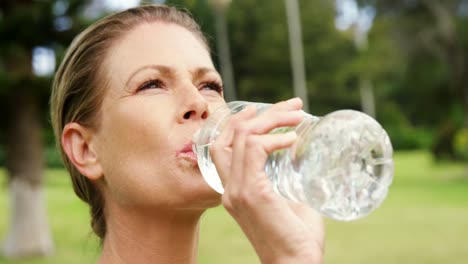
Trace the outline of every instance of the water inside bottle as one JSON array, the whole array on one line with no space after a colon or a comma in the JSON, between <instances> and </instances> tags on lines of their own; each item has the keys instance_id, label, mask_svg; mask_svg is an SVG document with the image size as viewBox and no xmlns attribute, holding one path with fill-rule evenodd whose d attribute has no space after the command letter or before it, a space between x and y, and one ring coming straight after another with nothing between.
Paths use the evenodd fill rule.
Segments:
<instances>
[{"instance_id":1,"label":"water inside bottle","mask_svg":"<svg viewBox=\"0 0 468 264\"><path fill-rule=\"evenodd\" d=\"M319 211L324 215L333 219L347 221L364 217L377 208L385 198L393 177L393 163L392 156L393 150L387 134L376 121L362 113L349 110L344 110L335 112L320 119L310 116L294 130L298 133L298 140L292 148L278 151L269 156L265 170L273 184L274 189L283 196L291 200L301 202ZM210 157L209 147L215 139L219 129L219 122L213 122L210 127L194 137L194 142L200 142L193 150L197 153L198 165L206 182L217 192L223 193L224 189L215 166ZM294 128L277 128L271 133L284 133Z\"/></svg>"},{"instance_id":2,"label":"water inside bottle","mask_svg":"<svg viewBox=\"0 0 468 264\"><path fill-rule=\"evenodd\" d=\"M220 178L219 177L217 170L214 163L211 158L209 152L209 146L212 144L207 144L205 145L199 145L195 147L197 156L198 164L203 177L210 187L214 189L217 193L224 193L224 189Z\"/></svg>"},{"instance_id":3,"label":"water inside bottle","mask_svg":"<svg viewBox=\"0 0 468 264\"><path fill-rule=\"evenodd\" d=\"M300 149L284 158L293 166L282 166L286 169L281 174L290 175L292 183L286 184L284 192L289 193L298 193L301 200L312 207L317 209L325 215L334 219L347 221L364 217L377 208L385 198L393 177L392 147L388 137L381 127L377 123L358 113L350 111L341 111L333 116L323 119L314 127L307 132L305 137L297 143Z\"/></svg>"}]
</instances>

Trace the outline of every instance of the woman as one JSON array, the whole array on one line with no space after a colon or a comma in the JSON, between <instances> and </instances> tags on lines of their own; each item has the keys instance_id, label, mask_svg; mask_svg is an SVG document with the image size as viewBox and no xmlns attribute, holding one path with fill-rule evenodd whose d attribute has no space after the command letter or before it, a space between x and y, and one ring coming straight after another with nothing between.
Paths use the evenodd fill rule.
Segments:
<instances>
[{"instance_id":1,"label":"woman","mask_svg":"<svg viewBox=\"0 0 468 264\"><path fill-rule=\"evenodd\" d=\"M247 109L234 116L223 133L210 150L212 156L225 186L225 192L222 196L213 191L204 181L197 166L196 158L190 147L193 134L201 127L215 107L224 104L221 78L213 65L207 43L197 24L186 14L171 7L156 5L147 5L121 12L102 19L77 36L71 45L55 77L51 99L52 122L65 164L71 175L74 188L78 196L90 205L93 229L104 243L99 263L196 263L199 223L200 217L206 209L222 204L238 223L252 244L262 263L320 263L323 256L323 225L320 217L310 209L286 201L274 193L263 169L268 153L291 145L295 139L295 134L267 135L268 131L278 126L297 125L301 120L301 100L294 99L276 104L264 114L256 116L254 109Z\"/></svg>"}]
</instances>

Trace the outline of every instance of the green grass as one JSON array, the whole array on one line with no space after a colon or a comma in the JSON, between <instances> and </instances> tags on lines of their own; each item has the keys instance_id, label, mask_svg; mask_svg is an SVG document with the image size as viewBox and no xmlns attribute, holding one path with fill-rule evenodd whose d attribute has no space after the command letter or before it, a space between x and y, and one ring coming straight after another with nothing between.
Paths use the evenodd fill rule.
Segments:
<instances>
[{"instance_id":1,"label":"green grass","mask_svg":"<svg viewBox=\"0 0 468 264\"><path fill-rule=\"evenodd\" d=\"M97 240L90 232L88 212L87 206L83 203L74 195L69 177L64 170L58 169L46 170L46 194L48 210L49 223L52 229L55 248L55 252L53 256L48 258L28 259L20 261L13 261L4 259L0 255L0 263L34 264L65 263L75 264L82 263L91 263L95 260L99 253ZM6 227L8 219L9 206L8 201L8 194L4 184L0 184L0 205L2 217L0 217L0 241L4 239L6 235ZM6 177L3 177L4 171L0 171L0 182L4 182Z\"/></svg>"},{"instance_id":2,"label":"green grass","mask_svg":"<svg viewBox=\"0 0 468 264\"><path fill-rule=\"evenodd\" d=\"M327 231L325 263L377 263L381 264L392 263L466 263L468 255L468 171L460 164L447 163L435 164L426 152L405 152L395 154L396 174L387 199L381 207L367 218L358 221L346 223L326 220ZM22 261L8 261L0 257L0 263L36 264L43 263L94 263L99 253L98 241L90 234L87 207L74 196L68 177L63 170L46 170L46 190L50 223L52 227L56 249L55 255L45 259L30 259ZM222 208L218 208L209 211L204 215L202 223L199 256L199 263L259 263L252 248L235 223ZM3 187L0 192L0 208L3 212L0 218L0 239L5 238L8 208L7 193ZM4 171L0 171L0 186L4 181Z\"/></svg>"}]
</instances>

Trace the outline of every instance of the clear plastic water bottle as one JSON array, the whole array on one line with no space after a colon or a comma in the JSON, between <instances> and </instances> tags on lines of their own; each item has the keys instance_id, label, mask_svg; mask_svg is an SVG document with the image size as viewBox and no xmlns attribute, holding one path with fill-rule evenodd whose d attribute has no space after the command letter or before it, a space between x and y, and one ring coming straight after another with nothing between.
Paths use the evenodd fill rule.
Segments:
<instances>
[{"instance_id":1,"label":"clear plastic water bottle","mask_svg":"<svg viewBox=\"0 0 468 264\"><path fill-rule=\"evenodd\" d=\"M272 182L276 192L288 199L306 204L326 216L336 220L350 221L366 216L378 207L385 198L393 178L394 167L392 158L393 150L390 140L386 132L374 119L363 113L351 110L339 110L320 118L304 113L304 120L296 127L285 127L274 129L269 133L283 133L293 130L297 133L297 140L290 149L279 150L270 155L265 166L265 171ZM194 137L194 150L197 154L198 162L202 174L207 183L215 190L220 193L224 192L223 186L209 152L209 147L216 139L224 127L229 117L250 105L256 105L258 115L272 105L268 104L234 101L219 108L212 113L206 123Z\"/></svg>"}]
</instances>

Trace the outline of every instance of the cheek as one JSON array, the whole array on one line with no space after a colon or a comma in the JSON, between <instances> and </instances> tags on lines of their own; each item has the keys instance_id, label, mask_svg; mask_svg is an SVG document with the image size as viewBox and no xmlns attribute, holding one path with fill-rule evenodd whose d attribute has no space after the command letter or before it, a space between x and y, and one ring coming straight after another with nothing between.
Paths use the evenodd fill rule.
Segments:
<instances>
[{"instance_id":1,"label":"cheek","mask_svg":"<svg viewBox=\"0 0 468 264\"><path fill-rule=\"evenodd\" d=\"M208 99L209 109L210 113L212 113L222 106L226 105L226 103L223 97L219 96L216 97Z\"/></svg>"},{"instance_id":2,"label":"cheek","mask_svg":"<svg viewBox=\"0 0 468 264\"><path fill-rule=\"evenodd\" d=\"M109 111L105 113L98 140L100 161L102 165L106 182L110 192L120 200L129 202L139 197L143 198L151 193L161 193L160 187L168 185L167 181L168 177L164 177L168 174L173 166L169 134L169 115L159 116L150 115L127 111L123 111ZM142 109L141 105L140 107L134 109Z\"/></svg>"},{"instance_id":3,"label":"cheek","mask_svg":"<svg viewBox=\"0 0 468 264\"><path fill-rule=\"evenodd\" d=\"M120 163L129 165L128 162L150 162L156 160L160 156L167 156L169 149L168 142L169 144L168 123L167 118L155 118L148 114L128 113L121 114L111 114L109 120L103 124L101 139L104 145L102 149L106 152L106 159L111 159L115 163Z\"/></svg>"}]
</instances>

